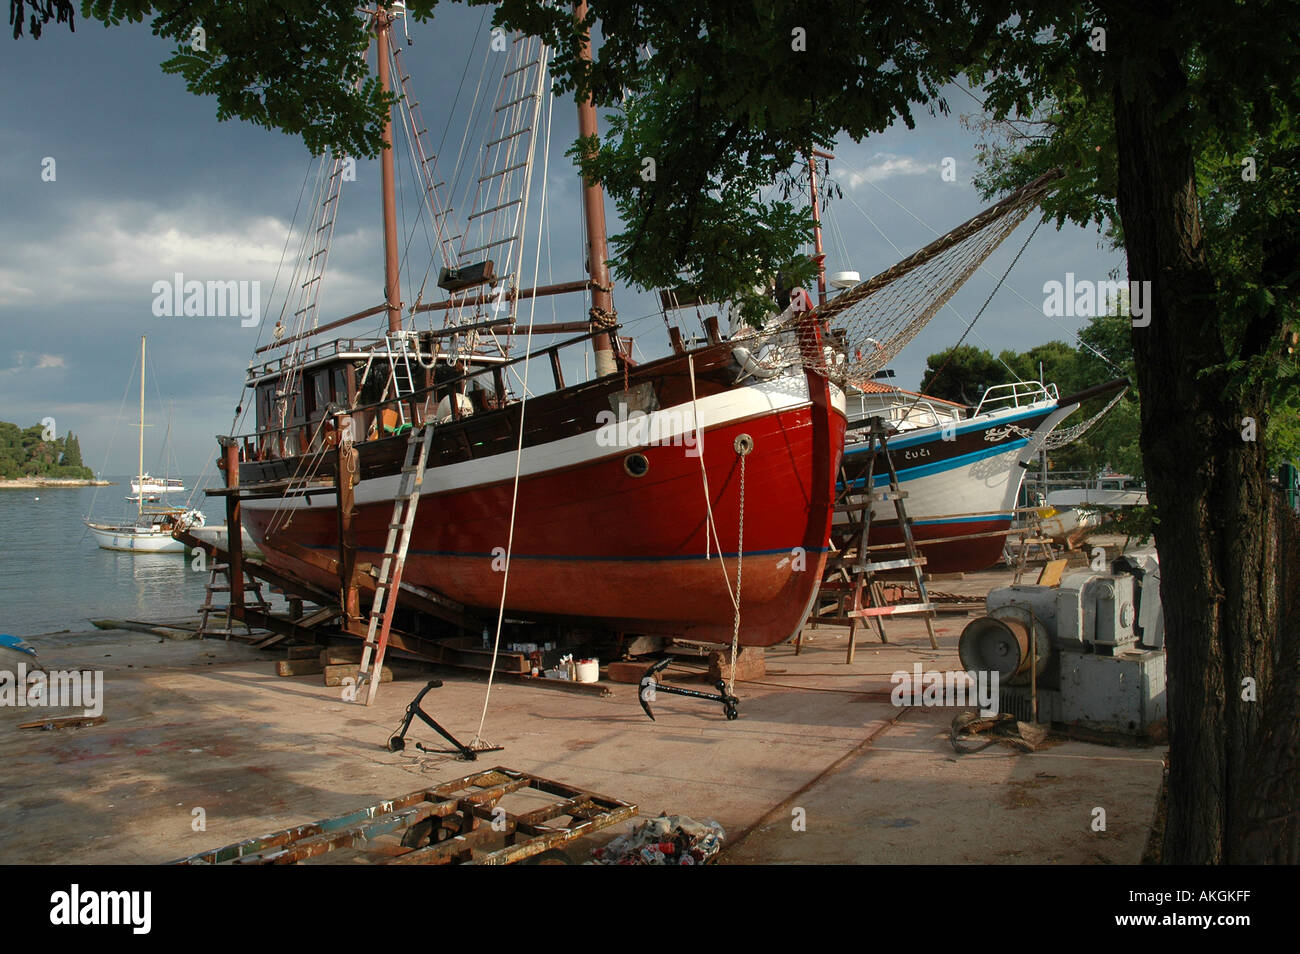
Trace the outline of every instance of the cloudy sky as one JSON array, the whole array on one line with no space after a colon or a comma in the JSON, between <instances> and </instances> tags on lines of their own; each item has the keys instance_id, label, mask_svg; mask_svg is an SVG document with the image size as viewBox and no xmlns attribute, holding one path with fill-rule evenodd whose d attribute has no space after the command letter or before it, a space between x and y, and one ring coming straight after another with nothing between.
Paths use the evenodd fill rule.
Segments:
<instances>
[{"instance_id":1,"label":"cloudy sky","mask_svg":"<svg viewBox=\"0 0 1300 954\"><path fill-rule=\"evenodd\" d=\"M9 94L0 103L0 420L26 425L53 416L59 431L79 434L86 464L109 475L134 472L136 384L129 382L143 334L149 341L148 415L160 425L149 430L145 467L161 470L161 437L171 414L172 472L198 473L215 453L214 435L229 432L249 358L281 306L268 298L311 158L302 144L278 132L215 119L215 100L196 98L158 67L171 48L142 25L105 28L78 18L76 34L52 23L39 41L3 39L0 75ZM962 127L957 115L979 110L975 99L952 88L950 117L919 116L916 130L898 127L862 143L840 142L831 173L846 195L827 212L829 270L856 269L867 278L966 219L982 206L972 185L976 137ZM1043 317L1043 284L1071 273L1100 280L1122 263L1119 255L1101 247L1095 231L1043 227L967 342L996 350L1070 338L1084 321ZM383 250L379 216L378 163L361 162L345 191L321 298L321 322L373 306L383 300ZM436 146L468 60L474 76L491 41L482 12L448 4L432 26L413 24L405 58ZM541 260L542 282L581 279L580 214L575 176L563 153L577 132L571 101L556 100L548 185L551 239ZM243 328L238 318L156 318L152 285L179 272L188 280L260 281L265 321ZM1026 222L893 364L899 385L916 387L928 354L954 343L1028 233ZM666 329L650 294L617 288L615 304L640 357L658 357L667 351ZM538 300L537 321L581 319L586 305L572 296ZM398 151L399 209L409 236L417 204L403 152ZM429 260L422 231L410 244L413 275L404 277L404 299L411 301ZM957 182L941 181L943 158L956 158ZM380 327L377 319L351 326L358 335ZM609 206L611 233L621 228ZM52 158L55 179L43 178Z\"/></svg>"}]
</instances>

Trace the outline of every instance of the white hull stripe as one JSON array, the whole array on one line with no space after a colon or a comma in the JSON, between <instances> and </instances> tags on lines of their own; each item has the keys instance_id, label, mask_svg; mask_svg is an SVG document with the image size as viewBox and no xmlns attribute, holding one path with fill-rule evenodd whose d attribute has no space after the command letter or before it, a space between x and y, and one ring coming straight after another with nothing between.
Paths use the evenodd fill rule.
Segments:
<instances>
[{"instance_id":1,"label":"white hull stripe","mask_svg":"<svg viewBox=\"0 0 1300 954\"><path fill-rule=\"evenodd\" d=\"M810 405L806 376L801 372L698 399L700 429L705 431L739 421ZM523 449L519 476L525 478L621 456L648 445L644 442L622 446L607 439L620 436L618 427L613 425ZM425 473L421 489L421 496L436 495L513 480L516 456L513 449L489 457L429 468ZM696 428L692 404L686 403L647 414L644 433L656 435L656 445L679 445L684 453L693 453ZM399 487L399 474L363 480L355 489L355 498L358 505L391 502ZM322 493L314 503L299 498L246 501L244 507L255 510L282 510L314 507L333 508L333 496ZM832 385L832 407L842 415L844 410L844 393ZM706 433L700 443L707 462L711 453Z\"/></svg>"}]
</instances>

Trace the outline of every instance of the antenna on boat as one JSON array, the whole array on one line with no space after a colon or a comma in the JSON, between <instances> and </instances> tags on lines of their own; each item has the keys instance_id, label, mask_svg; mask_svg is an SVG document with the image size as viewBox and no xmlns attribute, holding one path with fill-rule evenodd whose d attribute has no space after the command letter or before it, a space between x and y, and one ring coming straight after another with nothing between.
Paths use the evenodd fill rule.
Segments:
<instances>
[{"instance_id":1,"label":"antenna on boat","mask_svg":"<svg viewBox=\"0 0 1300 954\"><path fill-rule=\"evenodd\" d=\"M587 237L587 257L592 297L589 321L592 332L613 328L617 322L612 299L612 286L606 261L608 256L603 186L584 178L582 191ZM610 336L602 334L592 338L595 361L595 376L601 377L618 372L618 364ZM598 136L597 114L589 94L577 99L579 135L584 138ZM585 30L579 53L579 59L590 62L592 58L590 32ZM574 3L574 18L580 24L586 19L588 9L586 0Z\"/></svg>"}]
</instances>

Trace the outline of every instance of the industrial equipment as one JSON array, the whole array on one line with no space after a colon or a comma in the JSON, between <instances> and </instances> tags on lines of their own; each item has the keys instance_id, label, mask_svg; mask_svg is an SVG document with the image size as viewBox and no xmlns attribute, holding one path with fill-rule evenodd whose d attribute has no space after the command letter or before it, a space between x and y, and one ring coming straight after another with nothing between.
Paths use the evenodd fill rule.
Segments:
<instances>
[{"instance_id":1,"label":"industrial equipment","mask_svg":"<svg viewBox=\"0 0 1300 954\"><path fill-rule=\"evenodd\" d=\"M1109 572L1083 570L1066 576L1058 587L1019 585L992 589L986 599L987 615L968 622L959 640L959 655L968 672L997 671L999 678L999 710L1026 722L1062 723L1135 735L1148 735L1154 724L1166 719L1164 628L1159 589L1159 567L1155 553L1123 556L1112 563Z\"/></svg>"}]
</instances>

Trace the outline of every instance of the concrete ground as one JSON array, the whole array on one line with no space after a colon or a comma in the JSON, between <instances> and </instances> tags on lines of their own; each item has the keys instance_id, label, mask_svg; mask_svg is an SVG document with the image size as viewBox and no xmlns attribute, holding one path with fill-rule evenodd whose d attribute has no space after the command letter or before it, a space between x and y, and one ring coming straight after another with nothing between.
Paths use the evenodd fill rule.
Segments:
<instances>
[{"instance_id":1,"label":"concrete ground","mask_svg":"<svg viewBox=\"0 0 1300 954\"><path fill-rule=\"evenodd\" d=\"M844 664L845 629L808 630L801 656L790 645L768 650L766 678L738 685L741 719L728 723L715 704L660 694L653 723L640 710L635 685L611 685L612 696L597 698L512 684L494 686L483 736L506 749L470 764L413 750L391 754L384 745L426 675L383 685L373 708L346 702L318 676L276 677L275 654L215 640L174 641L122 630L33 638L47 668L98 668L105 673L105 724L49 731L15 728L52 711L0 707L0 863L158 863L345 811L499 763L636 803L643 818L665 812L719 821L729 834L722 863L1138 863L1160 786L1162 750L1056 742L1027 755L999 746L958 757L947 740L954 709L898 709L889 701L889 674L920 661L926 669L957 668L956 640L966 619L948 616L938 621L941 649L932 652L919 622L891 623L889 646L861 633L855 664ZM473 737L483 706L486 683L471 675L445 670L445 685L426 696L426 708L463 741ZM988 580L970 578L938 589L987 591ZM411 737L441 748L434 732L416 724ZM1096 808L1105 809L1105 831L1093 831ZM689 673L669 669L670 679L689 686ZM202 809L207 829L195 832L195 809Z\"/></svg>"}]
</instances>

